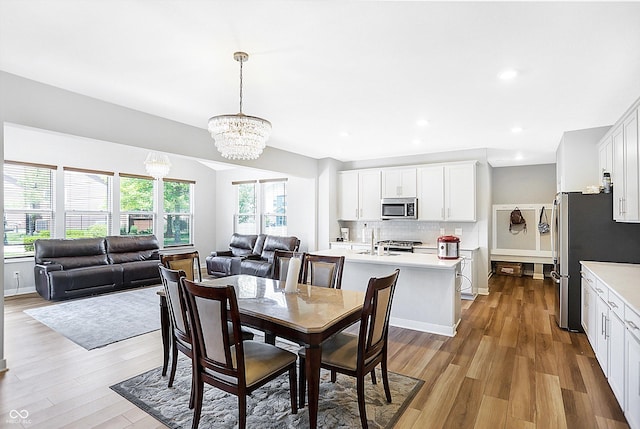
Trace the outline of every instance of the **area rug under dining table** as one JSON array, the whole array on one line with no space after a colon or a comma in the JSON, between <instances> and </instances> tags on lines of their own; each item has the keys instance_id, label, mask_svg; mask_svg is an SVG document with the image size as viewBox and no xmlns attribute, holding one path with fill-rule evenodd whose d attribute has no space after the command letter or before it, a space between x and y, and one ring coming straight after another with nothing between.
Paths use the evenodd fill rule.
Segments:
<instances>
[{"instance_id":1,"label":"area rug under dining table","mask_svg":"<svg viewBox=\"0 0 640 429\"><path fill-rule=\"evenodd\" d=\"M160 366L112 386L113 390L170 428L191 428L193 412L188 407L191 379L190 360L181 356L177 368L176 379L172 388L167 388L168 376L162 377ZM309 426L308 409L302 407L295 416L291 412L288 377L284 375L254 391L247 399L247 428L303 428ZM378 383L374 386L368 376L365 386L367 416L370 428L392 428L423 384L422 380L390 372L389 376L392 404L386 402L380 371L377 372ZM321 374L318 428L352 428L361 426L358 411L355 378L338 374L337 383L330 383L330 372L322 370ZM238 422L238 398L206 384L200 428L235 428Z\"/></svg>"}]
</instances>

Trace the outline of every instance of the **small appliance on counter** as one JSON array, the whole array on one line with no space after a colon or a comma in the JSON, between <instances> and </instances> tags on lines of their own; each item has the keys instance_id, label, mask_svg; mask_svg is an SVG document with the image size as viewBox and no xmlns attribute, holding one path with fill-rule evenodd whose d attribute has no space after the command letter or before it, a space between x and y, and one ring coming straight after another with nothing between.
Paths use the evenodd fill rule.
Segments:
<instances>
[{"instance_id":1,"label":"small appliance on counter","mask_svg":"<svg viewBox=\"0 0 640 429\"><path fill-rule=\"evenodd\" d=\"M347 242L349 242L349 228L340 228L341 232L341 237L342 241Z\"/></svg>"},{"instance_id":2,"label":"small appliance on counter","mask_svg":"<svg viewBox=\"0 0 640 429\"><path fill-rule=\"evenodd\" d=\"M458 237L451 235L446 235L438 237L437 242L438 246L438 250L437 254L439 259L459 259L459 254L460 240Z\"/></svg>"}]
</instances>

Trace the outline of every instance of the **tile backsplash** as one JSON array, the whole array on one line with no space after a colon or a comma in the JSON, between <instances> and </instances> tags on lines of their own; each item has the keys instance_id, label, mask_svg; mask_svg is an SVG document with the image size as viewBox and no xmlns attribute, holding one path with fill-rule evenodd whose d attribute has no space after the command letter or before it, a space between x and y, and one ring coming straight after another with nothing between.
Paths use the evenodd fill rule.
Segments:
<instances>
[{"instance_id":1,"label":"tile backsplash","mask_svg":"<svg viewBox=\"0 0 640 429\"><path fill-rule=\"evenodd\" d=\"M351 241L366 242L370 241L370 229L374 229L376 241L389 239L398 240L416 240L420 241L424 244L436 244L437 238L441 235L441 229L444 229L444 235L455 235L459 237L461 241L461 247L474 247L478 245L478 230L476 222L462 222L458 223L452 222L430 222L410 220L388 220L386 221L371 221L367 222L353 221L340 221L339 223L341 228L349 228L349 236ZM366 223L367 235L363 238L363 229ZM461 230L462 234L455 234ZM335 241L335 236L330 239Z\"/></svg>"}]
</instances>

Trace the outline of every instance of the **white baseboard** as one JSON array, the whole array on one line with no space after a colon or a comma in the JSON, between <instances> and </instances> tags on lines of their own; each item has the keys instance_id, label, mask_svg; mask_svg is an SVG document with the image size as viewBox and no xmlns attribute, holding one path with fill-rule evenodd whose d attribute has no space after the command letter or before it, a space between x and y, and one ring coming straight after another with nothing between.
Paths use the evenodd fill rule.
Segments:
<instances>
[{"instance_id":1,"label":"white baseboard","mask_svg":"<svg viewBox=\"0 0 640 429\"><path fill-rule=\"evenodd\" d=\"M35 285L33 286L24 286L19 288L15 288L5 289L4 292L4 296L6 297L10 296L14 296L33 293L36 292Z\"/></svg>"},{"instance_id":2,"label":"white baseboard","mask_svg":"<svg viewBox=\"0 0 640 429\"><path fill-rule=\"evenodd\" d=\"M456 326L448 326L435 324L416 321L391 317L389 322L392 326L415 330L418 331L432 333L452 337L456 335Z\"/></svg>"}]
</instances>

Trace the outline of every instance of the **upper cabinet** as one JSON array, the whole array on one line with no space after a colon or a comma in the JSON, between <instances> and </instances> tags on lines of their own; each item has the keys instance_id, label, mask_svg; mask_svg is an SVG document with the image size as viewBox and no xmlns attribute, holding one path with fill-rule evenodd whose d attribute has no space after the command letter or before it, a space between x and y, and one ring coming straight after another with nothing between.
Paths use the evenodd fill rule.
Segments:
<instances>
[{"instance_id":1,"label":"upper cabinet","mask_svg":"<svg viewBox=\"0 0 640 429\"><path fill-rule=\"evenodd\" d=\"M379 169L373 170L357 170L338 172L339 215L339 219L344 220L380 220L381 180L381 173Z\"/></svg>"},{"instance_id":2,"label":"upper cabinet","mask_svg":"<svg viewBox=\"0 0 640 429\"><path fill-rule=\"evenodd\" d=\"M382 169L382 198L405 197L416 197L417 194L416 179L417 168L394 168L390 169Z\"/></svg>"},{"instance_id":3,"label":"upper cabinet","mask_svg":"<svg viewBox=\"0 0 640 429\"><path fill-rule=\"evenodd\" d=\"M613 188L613 217L616 221L627 222L640 222L640 186L639 163L638 119L639 111L636 107L624 117L619 125L615 127L611 135L606 137L601 143L604 147L607 143L607 139L611 139L613 163L613 168L611 172Z\"/></svg>"},{"instance_id":4,"label":"upper cabinet","mask_svg":"<svg viewBox=\"0 0 640 429\"><path fill-rule=\"evenodd\" d=\"M467 162L418 167L417 174L418 220L433 221L476 221L476 162Z\"/></svg>"}]
</instances>

